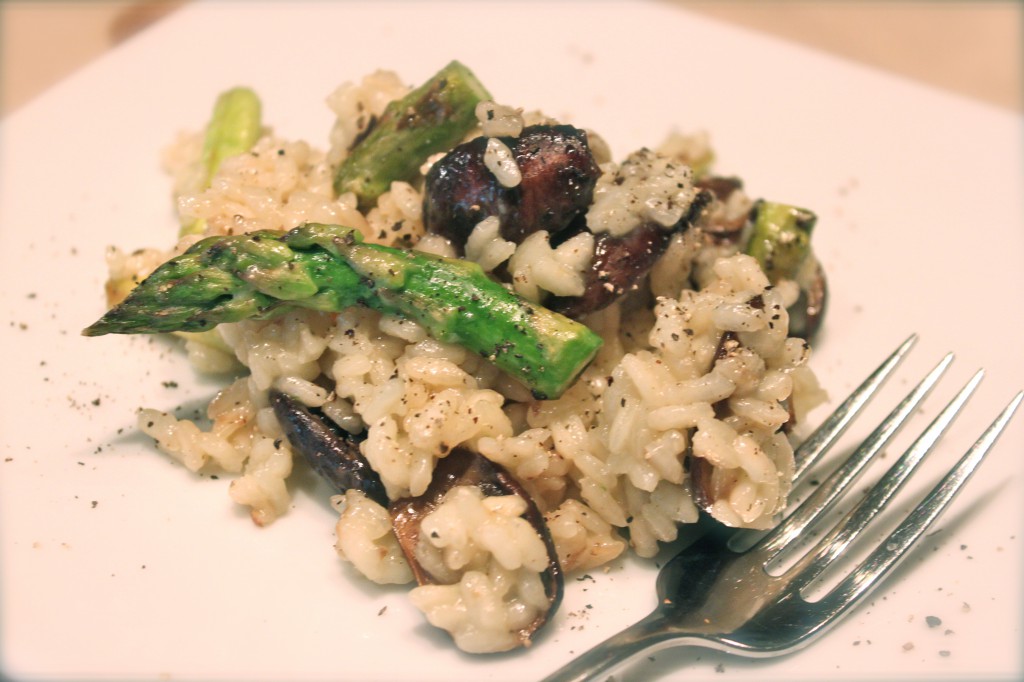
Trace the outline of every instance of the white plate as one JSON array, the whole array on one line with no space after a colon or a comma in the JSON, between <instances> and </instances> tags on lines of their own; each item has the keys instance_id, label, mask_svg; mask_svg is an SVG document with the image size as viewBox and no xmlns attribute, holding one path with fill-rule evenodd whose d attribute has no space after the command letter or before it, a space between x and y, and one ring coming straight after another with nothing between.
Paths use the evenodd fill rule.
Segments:
<instances>
[{"instance_id":1,"label":"white plate","mask_svg":"<svg viewBox=\"0 0 1024 682\"><path fill-rule=\"evenodd\" d=\"M528 651L496 656L467 657L426 624L399 589L378 588L358 580L332 550L334 518L322 487L300 479L290 514L261 530L227 496L228 477L193 477L132 430L135 410L142 405L192 412L217 391L215 381L193 377L176 345L163 339L78 336L103 310L104 248L170 245L175 228L158 154L178 130L201 127L216 93L235 84L250 84L263 96L266 119L283 135L325 144L331 118L322 100L336 85L381 67L395 69L410 83L420 82L453 57L471 66L500 101L537 109L601 132L620 156L639 146L657 144L671 127L710 130L722 172L741 174L750 193L812 207L820 216L815 242L832 281L831 311L813 364L832 395L838 397L912 330L922 341L882 402L889 403L947 349L959 353L949 378L921 411L929 415L980 365L991 373L922 478L932 482L1024 383L1022 296L1024 246L1020 117L690 15L669 2L219 3L192 5L72 77L0 123L0 277L6 362L0 411L0 671L13 679L534 680L645 613L653 604L653 566L630 560L585 580L569 578L565 603L551 627ZM1020 678L1024 419L1017 418L964 495L881 593L810 650L775 661L747 661L703 651L662 652L619 675L634 680L754 678L759 679Z\"/></svg>"}]
</instances>

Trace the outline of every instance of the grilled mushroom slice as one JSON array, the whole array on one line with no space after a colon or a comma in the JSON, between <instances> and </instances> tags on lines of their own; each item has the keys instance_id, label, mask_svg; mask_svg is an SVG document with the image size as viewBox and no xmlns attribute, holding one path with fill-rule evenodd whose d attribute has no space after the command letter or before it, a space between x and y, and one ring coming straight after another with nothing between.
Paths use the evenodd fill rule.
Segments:
<instances>
[{"instance_id":1,"label":"grilled mushroom slice","mask_svg":"<svg viewBox=\"0 0 1024 682\"><path fill-rule=\"evenodd\" d=\"M529 643L534 633L545 624L556 611L563 597L564 581L555 546L541 512L519 483L502 467L467 449L458 447L438 461L431 484L423 495L389 501L379 477L358 450L362 436L347 434L316 412L280 391L271 391L271 404L292 447L303 455L316 471L340 493L353 489L361 490L376 502L388 508L392 519L392 526L418 584L440 584L444 582L424 568L417 559L417 546L420 541L420 527L425 517L439 506L447 492L458 486L474 486L486 496L517 495L526 502L526 510L522 516L533 528L543 541L548 557L548 566L542 577L549 608L516 634L523 645Z\"/></svg>"},{"instance_id":2,"label":"grilled mushroom slice","mask_svg":"<svg viewBox=\"0 0 1024 682\"><path fill-rule=\"evenodd\" d=\"M504 187L484 163L484 156L489 138L481 136L454 148L431 167L426 177L423 217L425 229L449 239L461 253L472 230L483 219L493 216L499 217L501 234L504 239L519 243L528 235L540 230L556 235L567 227L577 215L584 213L591 202L594 188L600 173L584 131L568 125L536 125L524 128L519 137L497 138L509 148L523 178L515 187Z\"/></svg>"},{"instance_id":3,"label":"grilled mushroom slice","mask_svg":"<svg viewBox=\"0 0 1024 682\"><path fill-rule=\"evenodd\" d=\"M544 301L545 307L574 319L606 307L623 295L638 288L640 284L668 246L674 234L689 228L713 197L709 191L700 191L695 196L687 212L677 224L668 228L653 222L642 223L622 236L614 236L606 232L595 235L594 255L590 267L584 274L585 289L583 295L552 297Z\"/></svg>"},{"instance_id":4,"label":"grilled mushroom slice","mask_svg":"<svg viewBox=\"0 0 1024 682\"><path fill-rule=\"evenodd\" d=\"M628 291L634 290L664 252L674 232L653 223L644 223L619 238L604 232L595 236L593 260L590 267L584 274L584 293L579 296L557 296L544 300L545 307L574 319L606 307Z\"/></svg>"},{"instance_id":5,"label":"grilled mushroom slice","mask_svg":"<svg viewBox=\"0 0 1024 682\"><path fill-rule=\"evenodd\" d=\"M353 489L361 491L374 501L383 506L388 506L388 497L380 478L360 452L359 444L365 437L347 432L293 398L279 391L273 390L270 394L270 402L290 444L302 455L317 473L339 492Z\"/></svg>"},{"instance_id":6,"label":"grilled mushroom slice","mask_svg":"<svg viewBox=\"0 0 1024 682\"><path fill-rule=\"evenodd\" d=\"M713 197L704 216L700 222L700 227L716 244L735 244L739 242L748 219L749 201L744 194L742 180L736 177L720 176L707 176L696 180L695 186L710 193ZM739 198L735 202L742 211L733 206L734 198Z\"/></svg>"},{"instance_id":7,"label":"grilled mushroom slice","mask_svg":"<svg viewBox=\"0 0 1024 682\"><path fill-rule=\"evenodd\" d=\"M458 486L475 486L486 496L516 495L525 500L527 509L523 516L543 540L548 556L548 568L541 577L550 608L518 633L518 639L524 644L528 644L532 636L556 611L563 597L564 581L556 550L542 514L523 488L504 468L465 448L457 447L444 458L438 461L431 484L421 497L396 499L389 508L395 533L419 584L442 584L441 580L429 572L415 559L417 546L420 541L420 529L423 519L441 504L447 492Z\"/></svg>"},{"instance_id":8,"label":"grilled mushroom slice","mask_svg":"<svg viewBox=\"0 0 1024 682\"><path fill-rule=\"evenodd\" d=\"M688 434L691 445L686 454L686 465L692 489L693 499L697 507L714 518L728 525L733 524L721 518L715 509L716 502L728 499L735 487L742 482L744 476L742 468L716 467L711 461L695 454L692 449L696 428L691 428ZM715 354L714 362L718 363L741 349L741 341L737 332L727 331L721 335ZM790 483L787 476L779 479L780 488L776 493L779 498L784 498L788 494ZM725 400L713 404L714 412L721 417L728 408ZM748 304L754 307L763 307L764 303L760 295L751 298ZM786 424L792 424L794 417L790 409L790 421ZM767 511L772 512L778 505L774 504Z\"/></svg>"}]
</instances>

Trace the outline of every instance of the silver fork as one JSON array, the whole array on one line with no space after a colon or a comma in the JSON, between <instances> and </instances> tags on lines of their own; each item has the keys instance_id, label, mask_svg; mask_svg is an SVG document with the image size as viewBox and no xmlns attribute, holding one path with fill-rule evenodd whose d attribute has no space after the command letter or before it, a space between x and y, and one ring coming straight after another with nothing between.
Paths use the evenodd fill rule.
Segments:
<instances>
[{"instance_id":1,"label":"silver fork","mask_svg":"<svg viewBox=\"0 0 1024 682\"><path fill-rule=\"evenodd\" d=\"M1019 391L1002 412L938 484L866 558L819 599L809 602L802 593L829 567L893 497L959 413L982 378L982 370L976 373L869 492L815 545L782 571L775 570L785 550L798 546L808 526L821 519L863 471L868 462L888 444L952 362L950 353L913 389L845 461L777 526L744 550L734 549L742 539L751 540L750 531L706 534L667 563L657 577L658 606L649 616L601 643L546 678L543 682L580 682L593 679L641 655L674 646L699 646L747 657L771 657L790 653L813 642L868 596L903 558L960 490L1006 426L1024 396ZM917 337L912 335L855 390L796 451L798 480L837 440L910 350Z\"/></svg>"}]
</instances>

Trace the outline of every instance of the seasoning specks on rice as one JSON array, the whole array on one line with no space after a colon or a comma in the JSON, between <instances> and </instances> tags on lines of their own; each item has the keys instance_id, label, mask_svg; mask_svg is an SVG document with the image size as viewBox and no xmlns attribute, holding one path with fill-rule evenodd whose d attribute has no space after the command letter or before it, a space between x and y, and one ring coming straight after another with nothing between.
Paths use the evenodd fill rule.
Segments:
<instances>
[{"instance_id":1,"label":"seasoning specks on rice","mask_svg":"<svg viewBox=\"0 0 1024 682\"><path fill-rule=\"evenodd\" d=\"M381 71L338 89L327 101L337 116L327 150L277 136L268 127L250 152L227 158L205 188L191 182L199 157L199 136L183 136L164 159L175 179L176 203L182 221L204 221L205 234L185 236L171 252L110 253L111 291L127 290L165 258L185 250L200 237L288 229L307 222L335 223L359 230L367 242L407 246L451 257L460 252L534 303L585 295L589 273L608 243L646 225L666 231L662 247L614 301L581 317L604 345L573 386L553 400L535 400L528 389L465 347L436 340L413 321L357 307L331 313L297 310L271 320L244 320L186 337L189 356L201 372L246 368L209 405L210 428L149 409L139 412L138 425L167 453L195 472L210 467L237 473L229 494L263 526L287 511L294 452L268 402L271 389L285 393L351 433L365 433L360 452L380 478L391 500L425 493L437 461L456 448L469 449L506 469L541 511L563 572L584 571L606 564L629 549L646 558L677 536L680 525L696 521L701 508L728 525L765 529L785 502L793 472L793 450L785 431L824 398L809 367L807 343L788 336L789 308L797 303L799 288L792 280L769 281L757 259L743 253L741 238L721 238L720 221L742 221L751 204L742 192L701 199L711 203L691 216L712 156L705 136L673 136L659 151L640 149L620 163L610 162L605 141L591 135L600 172L589 206L556 229L538 228L516 240L502 237L503 214L481 215L460 245L452 243L425 225L423 176L441 155L419 159L420 177L395 182L366 210L353 193L334 194L333 171L374 127L389 103L409 91L394 74ZM416 560L444 582L414 588L412 602L468 652L499 651L521 645L523 627L550 606L540 579L548 560L540 536L523 518L523 501L513 496L484 496L473 486L457 486L424 518ZM409 583L414 576L391 528L388 510L358 491L337 496L337 552L367 578L380 583ZM483 162L501 188L519 188L526 180L504 139L519 137L525 124L546 125L550 119L487 100L476 104L477 126L465 138L487 137Z\"/></svg>"}]
</instances>

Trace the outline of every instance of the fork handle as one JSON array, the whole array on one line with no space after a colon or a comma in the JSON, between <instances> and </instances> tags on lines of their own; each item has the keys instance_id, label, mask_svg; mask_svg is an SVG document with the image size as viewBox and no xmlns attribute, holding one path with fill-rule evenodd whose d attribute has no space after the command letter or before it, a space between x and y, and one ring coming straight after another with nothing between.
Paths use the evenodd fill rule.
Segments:
<instances>
[{"instance_id":1,"label":"fork handle","mask_svg":"<svg viewBox=\"0 0 1024 682\"><path fill-rule=\"evenodd\" d=\"M656 610L642 620L610 637L582 654L543 679L542 682L587 682L644 654L670 646L683 646L700 644L703 638L698 635L688 637L685 631L671 623L660 610Z\"/></svg>"}]
</instances>

